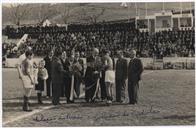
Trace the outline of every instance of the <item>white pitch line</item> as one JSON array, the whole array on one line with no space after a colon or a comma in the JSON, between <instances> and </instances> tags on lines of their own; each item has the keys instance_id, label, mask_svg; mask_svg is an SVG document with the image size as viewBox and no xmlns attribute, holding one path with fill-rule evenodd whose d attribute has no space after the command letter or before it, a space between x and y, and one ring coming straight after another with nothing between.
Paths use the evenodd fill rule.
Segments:
<instances>
[{"instance_id":1,"label":"white pitch line","mask_svg":"<svg viewBox=\"0 0 196 128\"><path fill-rule=\"evenodd\" d=\"M9 120L3 123L3 127L4 126L9 123L22 119L33 115L42 111L55 107L56 106L46 106L48 107L44 107L41 109L36 109L31 112L28 113L17 117ZM152 71L148 72L142 74L145 75L146 75L154 72L155 71ZM11 101L12 101L12 100L11 99Z\"/></svg>"},{"instance_id":2,"label":"white pitch line","mask_svg":"<svg viewBox=\"0 0 196 128\"><path fill-rule=\"evenodd\" d=\"M155 71L152 71L144 73L141 75L145 75L153 73Z\"/></svg>"},{"instance_id":3,"label":"white pitch line","mask_svg":"<svg viewBox=\"0 0 196 128\"><path fill-rule=\"evenodd\" d=\"M9 120L5 122L3 122L3 126L5 126L7 124L18 120L21 119L31 116L44 110L49 109L54 107L56 106L49 106L45 107L42 107L44 108L37 110L39 109L33 110L33 111L23 115L17 117Z\"/></svg>"}]
</instances>

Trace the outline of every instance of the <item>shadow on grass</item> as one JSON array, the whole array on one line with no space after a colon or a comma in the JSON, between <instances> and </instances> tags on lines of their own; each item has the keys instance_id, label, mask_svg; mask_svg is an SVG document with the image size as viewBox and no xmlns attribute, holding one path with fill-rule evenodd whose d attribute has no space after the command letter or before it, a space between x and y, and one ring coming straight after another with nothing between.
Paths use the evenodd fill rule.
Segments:
<instances>
[{"instance_id":1,"label":"shadow on grass","mask_svg":"<svg viewBox=\"0 0 196 128\"><path fill-rule=\"evenodd\" d=\"M93 108L102 107L115 106L119 105L120 106L130 105L129 104L123 103L113 102L112 104L108 104L105 102L98 101L91 103L86 103L84 99L76 99L74 103L68 103L70 104L65 103L66 100L64 99L62 99L60 100L61 104L59 105L57 105L49 109L54 109L67 108L67 109L71 108L75 108L75 109L83 107L82 108L88 107ZM23 105L23 98L21 97L17 97L19 98L12 99L14 100L10 102L9 100L4 100L3 105L3 111L15 111L17 109L22 107ZM35 108L39 108L37 109L44 107L52 105L51 101L51 97L50 99L43 98L43 103L45 104L41 104L41 105L37 103L37 98L38 97L31 97L30 100L30 107ZM36 102L31 103L33 102L31 101L35 101L36 99ZM17 101L14 101L15 100ZM18 101L19 100L21 101Z\"/></svg>"}]
</instances>

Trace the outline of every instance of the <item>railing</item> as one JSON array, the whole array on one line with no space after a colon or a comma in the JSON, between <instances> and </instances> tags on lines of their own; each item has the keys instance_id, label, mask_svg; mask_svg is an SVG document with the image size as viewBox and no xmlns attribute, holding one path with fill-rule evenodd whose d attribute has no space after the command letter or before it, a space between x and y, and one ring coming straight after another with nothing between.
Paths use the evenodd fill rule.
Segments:
<instances>
[{"instance_id":1,"label":"railing","mask_svg":"<svg viewBox=\"0 0 196 128\"><path fill-rule=\"evenodd\" d=\"M159 62L161 67L161 63L163 67L162 69L195 69L195 58L193 57L164 57L163 60L163 62ZM139 58L142 60L144 68L147 69L158 69L160 68L156 68L157 64L154 63L156 63L153 58ZM6 67L11 68L17 67L16 66L17 62L18 64L18 59L16 58L10 58L9 60L9 57L6 61ZM34 60L37 64L42 58L34 58ZM86 58L83 58L84 62L85 65L86 63ZM117 59L118 58L115 58L115 64ZM129 60L131 59L127 58L128 62L129 62Z\"/></svg>"}]
</instances>

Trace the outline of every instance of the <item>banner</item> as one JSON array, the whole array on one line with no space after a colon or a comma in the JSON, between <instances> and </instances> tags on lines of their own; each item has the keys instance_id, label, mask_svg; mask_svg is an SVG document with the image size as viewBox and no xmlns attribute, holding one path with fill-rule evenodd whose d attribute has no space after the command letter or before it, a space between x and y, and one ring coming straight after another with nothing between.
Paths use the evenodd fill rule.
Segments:
<instances>
[{"instance_id":1,"label":"banner","mask_svg":"<svg viewBox=\"0 0 196 128\"><path fill-rule=\"evenodd\" d=\"M17 42L16 46L11 50L17 50L20 45L26 42L27 38L28 38L28 34L24 34L23 37L18 41L20 42Z\"/></svg>"}]
</instances>

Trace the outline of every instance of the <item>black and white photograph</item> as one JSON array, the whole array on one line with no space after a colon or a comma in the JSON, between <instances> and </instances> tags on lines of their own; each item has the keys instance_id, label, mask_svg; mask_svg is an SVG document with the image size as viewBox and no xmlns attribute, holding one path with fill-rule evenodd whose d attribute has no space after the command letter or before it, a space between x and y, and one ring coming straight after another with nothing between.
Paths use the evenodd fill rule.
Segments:
<instances>
[{"instance_id":1,"label":"black and white photograph","mask_svg":"<svg viewBox=\"0 0 196 128\"><path fill-rule=\"evenodd\" d=\"M142 1L116 2L61 2L53 2L43 3L19 2L1 2L1 23L2 31L1 38L2 62L1 66L2 74L2 127L93 127L100 126L104 127L115 126L195 126L195 1L160 1L146 2Z\"/></svg>"}]
</instances>

